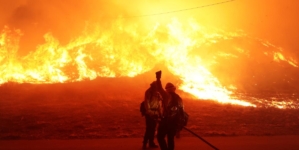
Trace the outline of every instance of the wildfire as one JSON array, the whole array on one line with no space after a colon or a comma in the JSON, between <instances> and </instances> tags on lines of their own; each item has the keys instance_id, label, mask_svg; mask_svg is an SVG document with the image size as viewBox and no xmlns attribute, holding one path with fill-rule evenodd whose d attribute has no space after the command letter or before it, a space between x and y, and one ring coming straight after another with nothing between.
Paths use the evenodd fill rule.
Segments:
<instances>
[{"instance_id":1,"label":"wildfire","mask_svg":"<svg viewBox=\"0 0 299 150\"><path fill-rule=\"evenodd\" d=\"M96 27L86 31L80 36L63 45L50 32L44 35L45 43L38 46L27 55L23 57L18 56L19 42L23 33L19 30L13 30L7 27L2 30L0 40L0 68L2 71L0 74L0 85L7 82L30 83L38 84L43 83L58 83L82 81L87 79L92 80L98 77L117 77L124 76L133 77L150 70L157 64L163 63L170 71L174 75L178 77L181 81L178 88L193 95L200 99L208 99L215 100L222 103L228 103L246 106L251 106L256 107L256 105L242 100L231 98L232 91L223 86L216 76L210 70L213 65L225 62L217 62L216 57L238 57L237 53L247 54L249 50L241 47L232 48L234 53L215 50L206 50L207 47L212 46L224 41L236 38L245 38L248 36L241 31L235 32L227 32L219 30L214 30L203 27L197 21L192 19L186 22L181 22L177 19L173 19L169 22L165 24L158 22L149 29L145 29L135 24L127 24L120 17L112 27L106 30ZM297 62L293 59L283 55L282 49L277 48L269 43L265 42L268 47L272 47L278 51L271 53L267 53L267 57L272 57L275 62L283 61L287 62L294 67L298 67ZM207 53L211 53L214 55L208 59L205 58Z\"/></svg>"}]
</instances>

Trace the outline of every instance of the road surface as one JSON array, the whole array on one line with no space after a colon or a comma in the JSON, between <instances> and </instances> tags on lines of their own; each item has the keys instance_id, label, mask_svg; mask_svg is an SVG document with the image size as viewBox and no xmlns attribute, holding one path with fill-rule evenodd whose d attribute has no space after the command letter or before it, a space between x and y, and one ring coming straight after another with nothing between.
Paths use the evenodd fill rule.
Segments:
<instances>
[{"instance_id":1,"label":"road surface","mask_svg":"<svg viewBox=\"0 0 299 150\"><path fill-rule=\"evenodd\" d=\"M141 150L142 142L142 138L117 138L113 139L99 139L67 140L0 140L0 150ZM220 150L299 150L299 135L295 136L246 136L224 137L202 137L207 141L216 147ZM183 137L176 140L175 150L212 150L214 149L196 137Z\"/></svg>"}]
</instances>

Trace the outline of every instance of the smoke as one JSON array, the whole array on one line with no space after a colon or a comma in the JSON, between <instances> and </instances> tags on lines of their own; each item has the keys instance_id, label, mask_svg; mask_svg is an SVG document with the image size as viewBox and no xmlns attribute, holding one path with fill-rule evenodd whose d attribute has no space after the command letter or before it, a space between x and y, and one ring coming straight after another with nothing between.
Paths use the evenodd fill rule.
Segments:
<instances>
[{"instance_id":1,"label":"smoke","mask_svg":"<svg viewBox=\"0 0 299 150\"><path fill-rule=\"evenodd\" d=\"M84 29L90 24L97 24L103 27L107 26L120 15L125 15L127 10L112 1L98 0L66 0L62 1L58 0L47 1L33 0L27 0L11 1L1 0L1 4L0 8L1 16L0 24L2 29L5 25L13 29L20 29L23 34L20 44L20 54L25 54L29 51L34 51L36 46L44 42L44 35L49 32L58 39L63 44L69 42L70 39L81 34Z\"/></svg>"},{"instance_id":2,"label":"smoke","mask_svg":"<svg viewBox=\"0 0 299 150\"><path fill-rule=\"evenodd\" d=\"M150 14L156 14L207 5L215 3L224 2L220 0L207 1L185 0L186 1L178 0L174 1L166 0L144 0L140 1L132 0L125 1L113 0L109 1L103 0L63 0L65 1L55 0L48 1L44 0L15 0L11 1L1 0L0 13L0 27L8 26L14 29L20 29L24 34L20 42L20 53L25 55L29 51L34 51L37 45L44 42L43 34L50 32L59 39L62 44L68 42L71 38L81 34L86 27L91 24L98 24L104 28L110 26L113 21L120 16L125 17L128 21L139 22L146 24L150 22L164 21L169 18L176 17L182 19L193 17L199 20L204 25L231 30L234 29L241 29L254 36L269 40L271 42L286 48L290 52L299 57L297 40L299 40L298 29L299 24L298 17L298 8L299 2L295 0L285 1L273 1L269 0L263 1L244 1L237 0L222 4L203 8L151 16L145 17L135 17ZM129 18L133 16L134 20Z\"/></svg>"}]
</instances>

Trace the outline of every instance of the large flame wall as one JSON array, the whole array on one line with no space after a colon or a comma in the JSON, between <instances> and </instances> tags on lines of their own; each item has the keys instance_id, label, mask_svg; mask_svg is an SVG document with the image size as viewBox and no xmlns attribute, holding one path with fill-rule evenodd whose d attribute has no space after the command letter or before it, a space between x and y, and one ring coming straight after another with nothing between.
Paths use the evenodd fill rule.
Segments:
<instances>
[{"instance_id":1,"label":"large flame wall","mask_svg":"<svg viewBox=\"0 0 299 150\"><path fill-rule=\"evenodd\" d=\"M202 99L213 99L221 102L238 104L246 106L256 106L253 104L232 98L233 91L241 89L248 77L247 72L252 67L259 79L263 78L267 72L258 71L265 67L274 67L271 73L279 73L278 75L273 74L269 86L276 82L280 83L281 71L290 68L296 71L298 67L297 57L292 57L282 48L274 45L266 40L250 36L241 30L223 30L219 28L209 27L200 23L198 19L183 17L173 17L161 19L161 17L152 18L142 17L142 13L133 17L131 7L123 7L119 4L112 3L91 1L92 5L81 6L80 2L67 5L62 2L58 12L54 6L37 1L29 1L18 7L8 25L4 26L1 32L0 43L0 69L4 71L0 72L0 83L12 82L27 83L58 83L82 81L87 79L92 80L98 77L119 77L124 76L133 77L148 71L156 66L162 64L181 81L176 85L182 90ZM296 82L292 75L282 78L290 82ZM78 11L62 10L70 7L78 7ZM36 13L41 8L46 8L46 13ZM80 7L87 11L81 14ZM35 26L44 26L33 31ZM258 84L262 80L251 80ZM62 12L70 15L65 15L59 16ZM56 22L52 25L44 22ZM55 15L48 15L52 10ZM24 40L27 36L33 38ZM32 19L28 25L28 18ZM22 21L22 12L25 17ZM51 21L40 20L45 18ZM140 8L145 8L143 3ZM120 16L114 16L119 12ZM27 48L25 53L23 48ZM274 69L279 67L284 69ZM99 13L103 11L108 13ZM54 30L54 32L46 30Z\"/></svg>"}]
</instances>

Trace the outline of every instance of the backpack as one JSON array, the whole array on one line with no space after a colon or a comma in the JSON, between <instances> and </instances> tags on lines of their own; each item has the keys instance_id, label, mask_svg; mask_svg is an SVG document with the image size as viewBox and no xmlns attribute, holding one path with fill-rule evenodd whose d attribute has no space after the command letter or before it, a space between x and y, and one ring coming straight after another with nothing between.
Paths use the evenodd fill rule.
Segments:
<instances>
[{"instance_id":1,"label":"backpack","mask_svg":"<svg viewBox=\"0 0 299 150\"><path fill-rule=\"evenodd\" d=\"M145 116L146 112L145 106L144 105L144 101L142 101L140 105L140 108L141 116Z\"/></svg>"},{"instance_id":2,"label":"backpack","mask_svg":"<svg viewBox=\"0 0 299 150\"><path fill-rule=\"evenodd\" d=\"M185 111L183 110L179 113L178 118L178 123L180 128L181 128L187 125L189 117L188 113Z\"/></svg>"}]
</instances>

